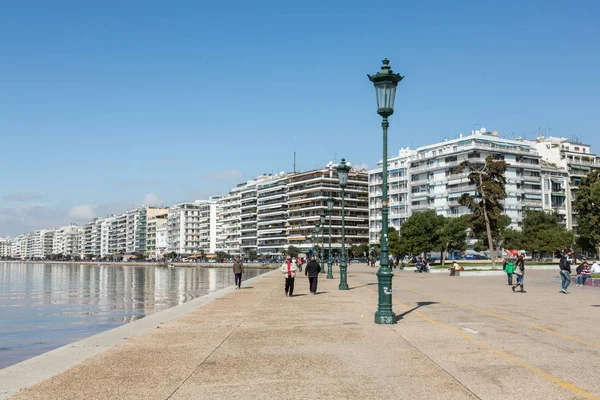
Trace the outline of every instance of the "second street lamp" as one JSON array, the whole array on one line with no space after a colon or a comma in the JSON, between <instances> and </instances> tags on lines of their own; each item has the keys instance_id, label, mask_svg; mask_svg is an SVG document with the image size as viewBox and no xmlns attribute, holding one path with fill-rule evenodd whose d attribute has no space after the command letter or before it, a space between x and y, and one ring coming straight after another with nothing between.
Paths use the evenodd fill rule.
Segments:
<instances>
[{"instance_id":1,"label":"second street lamp","mask_svg":"<svg viewBox=\"0 0 600 400\"><path fill-rule=\"evenodd\" d=\"M342 229L342 233L341 250L342 252L340 266L340 279L339 290L348 290L349 288L347 284L347 267L345 245L345 190L348 180L348 174L352 166L350 163L346 163L344 158L336 167L338 175L339 185L342 190L342 205L341 209Z\"/></svg>"},{"instance_id":2,"label":"second street lamp","mask_svg":"<svg viewBox=\"0 0 600 400\"><path fill-rule=\"evenodd\" d=\"M375 85L378 109L377 112L382 117L383 141L382 176L382 224L381 245L380 268L377 273L378 281L378 308L374 318L376 324L396 324L396 316L392 309L392 280L393 274L389 266L388 243L388 222L387 169L388 165L387 150L387 138L389 123L387 118L393 114L394 101L397 85L404 78L393 71L389 65L389 60L384 59L382 63L381 71L372 76L368 75L369 79Z\"/></svg>"},{"instance_id":3,"label":"second street lamp","mask_svg":"<svg viewBox=\"0 0 600 400\"><path fill-rule=\"evenodd\" d=\"M324 234L323 229L325 225L325 214L323 213L320 214L321 235L321 264L323 263L324 255Z\"/></svg>"},{"instance_id":4,"label":"second street lamp","mask_svg":"<svg viewBox=\"0 0 600 400\"><path fill-rule=\"evenodd\" d=\"M330 196L327 200L327 206L329 217L329 249L328 253L327 274L327 279L333 279L332 268L332 259L331 238L332 218L332 214L334 205L334 201L333 197Z\"/></svg>"}]
</instances>

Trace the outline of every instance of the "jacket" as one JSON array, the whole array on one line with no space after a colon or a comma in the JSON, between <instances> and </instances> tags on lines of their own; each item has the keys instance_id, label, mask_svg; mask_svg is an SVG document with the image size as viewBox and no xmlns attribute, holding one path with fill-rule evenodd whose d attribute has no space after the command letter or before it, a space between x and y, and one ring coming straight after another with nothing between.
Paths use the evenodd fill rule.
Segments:
<instances>
[{"instance_id":1,"label":"jacket","mask_svg":"<svg viewBox=\"0 0 600 400\"><path fill-rule=\"evenodd\" d=\"M298 269L297 265L296 264L292 259L291 262L290 269L291 273L291 277L294 278ZM288 270L287 261L284 261L284 262L281 267L280 270L284 275L285 278L289 277L288 276Z\"/></svg>"},{"instance_id":2,"label":"jacket","mask_svg":"<svg viewBox=\"0 0 600 400\"><path fill-rule=\"evenodd\" d=\"M524 275L525 266L524 265L524 261L522 258L518 258L515 264L515 268L514 273L517 275Z\"/></svg>"},{"instance_id":3,"label":"jacket","mask_svg":"<svg viewBox=\"0 0 600 400\"><path fill-rule=\"evenodd\" d=\"M321 271L321 267L319 263L318 262L313 260L308 263L305 269L305 274L309 277L318 277L318 275Z\"/></svg>"},{"instance_id":4,"label":"jacket","mask_svg":"<svg viewBox=\"0 0 600 400\"><path fill-rule=\"evenodd\" d=\"M571 267L570 263L567 259L566 256L562 256L559 262L559 266L561 270L565 270L571 273Z\"/></svg>"},{"instance_id":5,"label":"jacket","mask_svg":"<svg viewBox=\"0 0 600 400\"><path fill-rule=\"evenodd\" d=\"M235 274L242 273L243 271L243 264L240 260L240 262L234 262L233 265L233 271Z\"/></svg>"}]
</instances>

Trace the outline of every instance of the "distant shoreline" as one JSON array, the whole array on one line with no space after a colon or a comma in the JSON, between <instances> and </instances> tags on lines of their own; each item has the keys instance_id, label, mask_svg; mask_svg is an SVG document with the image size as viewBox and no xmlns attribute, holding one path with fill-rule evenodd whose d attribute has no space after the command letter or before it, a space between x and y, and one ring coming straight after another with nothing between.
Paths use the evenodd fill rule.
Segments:
<instances>
[{"instance_id":1,"label":"distant shoreline","mask_svg":"<svg viewBox=\"0 0 600 400\"><path fill-rule=\"evenodd\" d=\"M153 267L157 267L166 268L165 263L153 262L108 262L86 261L28 261L18 260L14 261L0 260L0 264L16 263L27 264L60 264L100 266L130 266ZM191 267L214 268L232 268L233 264L231 263L210 263L174 262L172 264L177 267ZM275 269L279 267L280 263L244 263L244 267L250 269Z\"/></svg>"}]
</instances>

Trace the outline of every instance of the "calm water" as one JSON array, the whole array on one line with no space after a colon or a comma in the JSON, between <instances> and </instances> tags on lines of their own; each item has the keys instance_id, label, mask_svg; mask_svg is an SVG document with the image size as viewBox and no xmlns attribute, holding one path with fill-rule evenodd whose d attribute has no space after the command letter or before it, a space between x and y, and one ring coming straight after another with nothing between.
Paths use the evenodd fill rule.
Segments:
<instances>
[{"instance_id":1,"label":"calm water","mask_svg":"<svg viewBox=\"0 0 600 400\"><path fill-rule=\"evenodd\" d=\"M139 319L146 316L234 284L231 268L214 268L184 267L178 268L88 265L0 263L0 369L75 341ZM244 279L252 278L267 270L248 270L244 273Z\"/></svg>"}]
</instances>

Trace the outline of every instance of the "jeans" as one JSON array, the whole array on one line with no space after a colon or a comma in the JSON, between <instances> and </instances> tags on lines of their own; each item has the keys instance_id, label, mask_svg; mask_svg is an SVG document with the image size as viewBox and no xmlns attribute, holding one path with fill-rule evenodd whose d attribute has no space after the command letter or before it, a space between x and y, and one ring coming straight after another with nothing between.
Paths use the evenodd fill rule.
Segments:
<instances>
[{"instance_id":1,"label":"jeans","mask_svg":"<svg viewBox=\"0 0 600 400\"><path fill-rule=\"evenodd\" d=\"M286 277L285 280L285 293L288 294L290 295L288 296L292 296L294 288L294 277Z\"/></svg>"},{"instance_id":2,"label":"jeans","mask_svg":"<svg viewBox=\"0 0 600 400\"><path fill-rule=\"evenodd\" d=\"M511 285L512 285L513 281L513 274L507 274L508 280L508 284Z\"/></svg>"},{"instance_id":3,"label":"jeans","mask_svg":"<svg viewBox=\"0 0 600 400\"><path fill-rule=\"evenodd\" d=\"M590 275L588 274L577 275L577 284L580 285L585 285L585 283L586 279L590 278Z\"/></svg>"},{"instance_id":4,"label":"jeans","mask_svg":"<svg viewBox=\"0 0 600 400\"><path fill-rule=\"evenodd\" d=\"M517 281L517 283L515 284L522 286L524 285L524 275L516 275Z\"/></svg>"},{"instance_id":5,"label":"jeans","mask_svg":"<svg viewBox=\"0 0 600 400\"><path fill-rule=\"evenodd\" d=\"M241 287L242 277L242 273L235 273L235 284L238 288Z\"/></svg>"},{"instance_id":6,"label":"jeans","mask_svg":"<svg viewBox=\"0 0 600 400\"><path fill-rule=\"evenodd\" d=\"M571 283L571 279L569 271L565 270L561 270L560 273L560 274L562 281L561 283L563 292L564 291L566 291L568 287Z\"/></svg>"},{"instance_id":7,"label":"jeans","mask_svg":"<svg viewBox=\"0 0 600 400\"><path fill-rule=\"evenodd\" d=\"M316 293L317 289L318 277L308 277L310 289L311 294L312 293Z\"/></svg>"}]
</instances>

